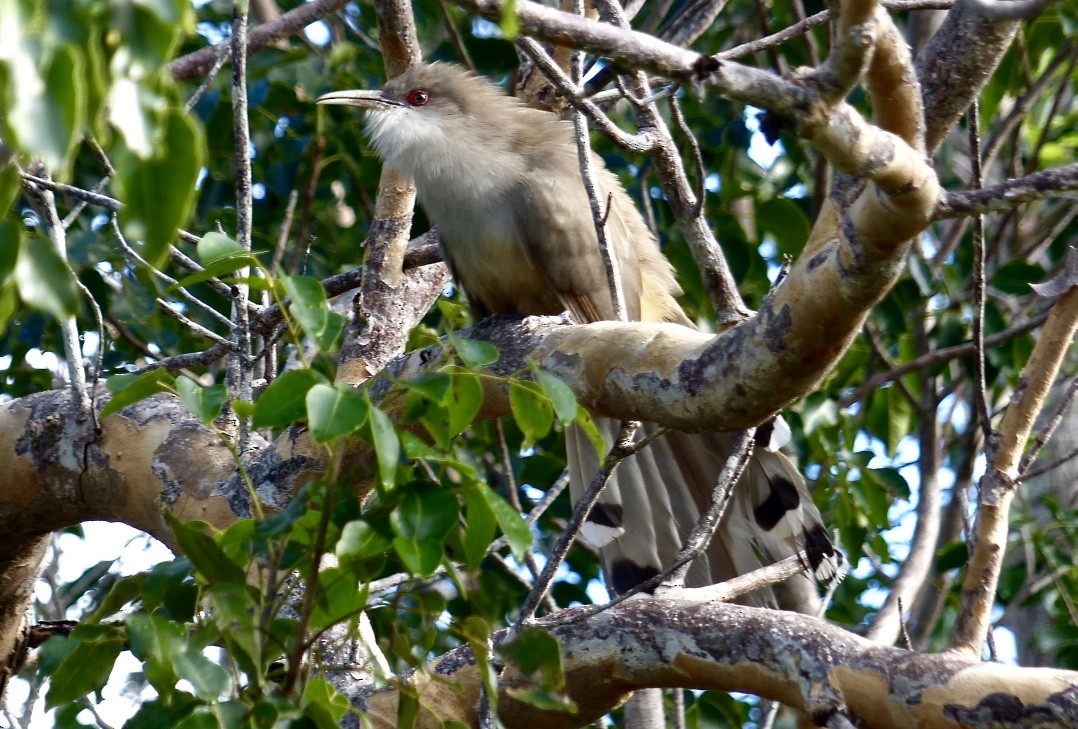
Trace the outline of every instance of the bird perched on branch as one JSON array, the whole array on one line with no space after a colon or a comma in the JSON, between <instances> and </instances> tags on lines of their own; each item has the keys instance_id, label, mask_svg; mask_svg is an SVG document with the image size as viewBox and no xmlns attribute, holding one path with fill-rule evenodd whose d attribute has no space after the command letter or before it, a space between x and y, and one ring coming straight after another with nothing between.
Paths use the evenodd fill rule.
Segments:
<instances>
[{"instance_id":1,"label":"bird perched on branch","mask_svg":"<svg viewBox=\"0 0 1078 729\"><path fill-rule=\"evenodd\" d=\"M568 311L577 324L614 319L614 307L581 174L571 125L544 111L528 108L490 83L452 64L435 63L412 67L378 91L339 91L322 96L318 102L363 107L372 144L386 163L415 180L418 198L439 232L446 258L477 318L497 314L556 315ZM619 465L585 526L584 537L600 548L608 581L616 592L623 592L670 565L710 497L736 437L728 433L682 433L675 430ZM707 551L690 566L688 585L712 584L806 549L815 575L830 579L840 563L797 469L777 448L789 432L774 420L756 430L756 450L735 489L722 523ZM681 292L668 261L617 178L593 156L599 199L610 202L604 226L618 263L628 319L693 325L675 299ZM598 469L598 455L579 429L569 428L566 441L575 500ZM615 422L605 422L608 440L617 432ZM757 595L755 602L770 602L768 595Z\"/></svg>"}]
</instances>

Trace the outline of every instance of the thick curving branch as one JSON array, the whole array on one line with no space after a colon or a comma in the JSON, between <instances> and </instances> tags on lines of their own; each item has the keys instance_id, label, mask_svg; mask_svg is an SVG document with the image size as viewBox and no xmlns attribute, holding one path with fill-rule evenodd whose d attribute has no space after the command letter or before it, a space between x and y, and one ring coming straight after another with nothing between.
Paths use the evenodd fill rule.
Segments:
<instances>
[{"instance_id":1,"label":"thick curving branch","mask_svg":"<svg viewBox=\"0 0 1078 729\"><path fill-rule=\"evenodd\" d=\"M563 623L549 630L561 643L567 693L576 704L576 714L545 712L513 699L512 691L527 688L527 681L510 665L500 681L499 714L504 725L549 729L585 726L619 705L632 690L654 686L739 691L758 695L802 710L819 726L836 716L846 716L865 729L909 729L950 726L972 729L1005 726L1065 726L1078 720L1078 672L1003 666L952 654L927 655L881 646L832 625L797 614L736 606L697 598L693 589L674 597L629 600L583 621ZM418 727L428 729L454 719L476 727L475 708L480 684L479 671L468 649L458 649L438 659L427 673L404 677L403 682L418 693ZM358 691L351 700L372 727L386 729L397 726L398 691L394 688Z\"/></svg>"}]
</instances>

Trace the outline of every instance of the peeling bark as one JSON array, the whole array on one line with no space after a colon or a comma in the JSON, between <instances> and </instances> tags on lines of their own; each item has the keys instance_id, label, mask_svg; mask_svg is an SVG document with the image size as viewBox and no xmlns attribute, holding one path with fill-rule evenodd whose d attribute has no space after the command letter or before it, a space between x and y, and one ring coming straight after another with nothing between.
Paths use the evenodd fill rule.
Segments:
<instances>
[{"instance_id":1,"label":"peeling bark","mask_svg":"<svg viewBox=\"0 0 1078 729\"><path fill-rule=\"evenodd\" d=\"M562 646L567 691L579 709L574 715L542 711L513 699L508 693L527 684L510 666L500 680L499 715L505 725L549 729L584 726L616 707L635 689L656 686L748 692L795 707L821 725L840 712L867 729L909 729L915 727L1061 727L1078 722L1078 672L1005 666L951 653L928 655L879 645L829 624L802 615L698 600L690 592L676 597L630 600L583 621L548 628ZM469 649L463 648L441 657L426 674L412 674L405 682L419 693L419 728L438 726L453 718L475 727L474 711L480 677ZM397 726L397 691L392 689L359 691L351 701L376 728ZM570 620L574 610L565 610L553 619Z\"/></svg>"}]
</instances>

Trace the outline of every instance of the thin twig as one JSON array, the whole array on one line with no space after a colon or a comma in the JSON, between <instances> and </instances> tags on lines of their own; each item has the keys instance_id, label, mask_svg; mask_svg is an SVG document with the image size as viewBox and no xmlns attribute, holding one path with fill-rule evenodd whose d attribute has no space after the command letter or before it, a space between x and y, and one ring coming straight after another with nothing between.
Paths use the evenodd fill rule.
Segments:
<instances>
[{"instance_id":1,"label":"thin twig","mask_svg":"<svg viewBox=\"0 0 1078 729\"><path fill-rule=\"evenodd\" d=\"M53 181L30 174L24 173L23 179L41 187L72 197L83 202L103 208L113 213L117 213L125 207L122 202L101 193ZM173 260L186 270L193 273L203 271L202 267L174 246L170 246L169 252ZM226 298L232 299L231 288L216 278L205 282ZM179 237L189 243L196 244L200 241L200 237L182 229L178 231ZM148 268L158 276L164 275L146 263ZM258 312L257 304L248 303L253 312ZM174 279L169 278L170 283L175 283Z\"/></svg>"},{"instance_id":2,"label":"thin twig","mask_svg":"<svg viewBox=\"0 0 1078 729\"><path fill-rule=\"evenodd\" d=\"M675 561L679 566L671 572L657 592L661 594L670 589L683 587L688 570L693 560L705 551L719 526L732 493L751 457L754 447L753 437L755 433L755 427L739 432L730 454L722 468L710 498L708 508L702 513L682 547Z\"/></svg>"},{"instance_id":3,"label":"thin twig","mask_svg":"<svg viewBox=\"0 0 1078 729\"><path fill-rule=\"evenodd\" d=\"M548 557L547 563L521 608L519 617L511 632L515 633L521 626L533 622L537 607L550 589L555 574L578 536L617 464L653 441L655 434L637 443L632 443L632 436L639 426L638 422L624 422L614 445L604 460L602 466L574 508L573 514Z\"/></svg>"},{"instance_id":4,"label":"thin twig","mask_svg":"<svg viewBox=\"0 0 1078 729\"><path fill-rule=\"evenodd\" d=\"M809 554L803 550L796 554L721 583L704 587L682 588L669 593L674 599L704 602L727 602L735 600L742 596L782 582L795 575L803 574L809 561ZM681 565L676 561L669 568L623 593L600 605L591 605L576 609L568 616L560 614L537 619L536 624L550 626L576 623L590 618L640 594L651 591L667 579L670 573Z\"/></svg>"},{"instance_id":5,"label":"thin twig","mask_svg":"<svg viewBox=\"0 0 1078 729\"><path fill-rule=\"evenodd\" d=\"M347 0L312 0L284 13L273 21L263 23L253 29L247 42L242 46L245 56L258 49L274 43L282 38L302 33L307 26L336 12L347 4ZM174 78L181 80L196 77L211 68L219 53L218 46L208 46L174 60L168 65L168 70ZM230 45L230 41L224 40L223 45Z\"/></svg>"},{"instance_id":6,"label":"thin twig","mask_svg":"<svg viewBox=\"0 0 1078 729\"><path fill-rule=\"evenodd\" d=\"M975 392L974 401L978 424L984 435L986 444L991 448L992 442L992 432L989 412L985 368L984 318L985 314L985 268L984 225L982 216L976 216L973 221L974 229L973 233L974 253L973 279L974 307L972 326L973 343L976 349L974 360L975 378ZM979 103L975 100L968 111L968 119L971 168L971 182L974 189L982 187L983 181L980 159Z\"/></svg>"},{"instance_id":7,"label":"thin twig","mask_svg":"<svg viewBox=\"0 0 1078 729\"><path fill-rule=\"evenodd\" d=\"M31 183L43 189L70 195L80 200L106 209L112 212L117 212L122 208L123 204L107 195L66 184L56 182L44 177L24 172L22 176L23 180Z\"/></svg>"},{"instance_id":8,"label":"thin twig","mask_svg":"<svg viewBox=\"0 0 1078 729\"><path fill-rule=\"evenodd\" d=\"M472 60L459 30L450 13L445 0L437 0L443 19L444 25L449 35L453 47L461 61L471 71L476 72L477 68Z\"/></svg>"},{"instance_id":9,"label":"thin twig","mask_svg":"<svg viewBox=\"0 0 1078 729\"><path fill-rule=\"evenodd\" d=\"M896 598L896 606L901 634L903 638L903 643L906 649L912 651L914 648L909 634L907 628L907 624L904 615L904 609L901 597Z\"/></svg>"},{"instance_id":10,"label":"thin twig","mask_svg":"<svg viewBox=\"0 0 1078 729\"><path fill-rule=\"evenodd\" d=\"M192 294L184 287L176 286L177 281L144 259L133 246L128 243L119 225L117 215L112 215L110 221L113 231L120 249L133 265L141 266L161 280L170 287L174 287L177 294L192 306L199 309L231 330L233 324L231 320L219 312L213 307ZM171 309L170 304L159 297L155 301Z\"/></svg>"},{"instance_id":11,"label":"thin twig","mask_svg":"<svg viewBox=\"0 0 1078 729\"><path fill-rule=\"evenodd\" d=\"M579 108L574 107L572 115L577 152L582 181L587 195L592 214L600 256L605 272L611 300L613 318L618 321L628 321L628 310L621 279L620 264L613 242L607 232L605 217L600 202L596 183L586 117ZM582 64L583 52L573 51L570 56L571 73L574 86L579 89L582 79ZM583 0L574 0L574 10L582 16L585 12Z\"/></svg>"},{"instance_id":12,"label":"thin twig","mask_svg":"<svg viewBox=\"0 0 1078 729\"><path fill-rule=\"evenodd\" d=\"M1062 422L1075 398L1078 393L1078 376L1073 376L1064 394L1055 405L1055 411L1049 420L1037 435L1029 449L1023 456L1019 466L1020 477L1024 480L1028 477L1026 473L1031 464Z\"/></svg>"},{"instance_id":13,"label":"thin twig","mask_svg":"<svg viewBox=\"0 0 1078 729\"><path fill-rule=\"evenodd\" d=\"M98 384L102 369L105 349L108 343L108 334L105 328L104 316L101 308L88 287L76 277L74 282L93 311L98 333L98 345L91 372L92 378L89 384L89 395L91 403L90 411L94 418L96 425L97 420L96 401Z\"/></svg>"},{"instance_id":14,"label":"thin twig","mask_svg":"<svg viewBox=\"0 0 1078 729\"><path fill-rule=\"evenodd\" d=\"M949 191L941 195L933 214L934 221L967 216L982 213L1009 211L1024 203L1078 190L1078 163L1039 172L1023 177L975 190ZM943 248L934 259L940 262Z\"/></svg>"},{"instance_id":15,"label":"thin twig","mask_svg":"<svg viewBox=\"0 0 1078 729\"><path fill-rule=\"evenodd\" d=\"M92 403L88 392L85 368L83 361L79 330L76 316L72 314L59 322L63 340L70 389L76 408L76 416L80 421L92 417ZM59 217L53 192L47 187L40 187L24 182L24 189L41 222L49 241L56 253L64 262L73 280L77 278L67 262L67 242L65 229Z\"/></svg>"},{"instance_id":16,"label":"thin twig","mask_svg":"<svg viewBox=\"0 0 1078 729\"><path fill-rule=\"evenodd\" d=\"M243 0L235 0L233 7L231 52L232 58L232 102L236 173L236 242L246 251L250 252L253 209L250 151L251 147L247 95L247 61L246 56L247 40L248 4ZM250 275L250 267L237 270L238 281L234 286L232 309L234 348L228 359L226 379L230 400L252 401L252 372L248 360L252 346L252 336L247 302L249 298L249 285L242 281ZM249 419L238 415L233 409L232 415L237 418L236 450L242 456L246 451L249 432Z\"/></svg>"},{"instance_id":17,"label":"thin twig","mask_svg":"<svg viewBox=\"0 0 1078 729\"><path fill-rule=\"evenodd\" d=\"M544 75L575 109L582 111L595 126L614 143L623 149L637 153L647 152L653 147L652 139L640 134L630 135L615 124L589 99L583 96L578 85L568 78L540 44L529 38L519 38L517 44L533 61Z\"/></svg>"},{"instance_id":18,"label":"thin twig","mask_svg":"<svg viewBox=\"0 0 1078 729\"><path fill-rule=\"evenodd\" d=\"M216 343L207 349L200 352L186 353L162 358L131 371L132 374L141 374L156 369L164 369L168 371L180 371L191 368L206 367L226 357L232 348L232 343L228 341Z\"/></svg>"},{"instance_id":19,"label":"thin twig","mask_svg":"<svg viewBox=\"0 0 1078 729\"><path fill-rule=\"evenodd\" d=\"M686 175L683 162L664 119L653 103L635 107L640 131L656 142L649 153L653 161L656 172L679 229L688 243L702 275L710 299L716 313L716 324L722 326L742 321L750 314L741 297L732 273L715 236L703 214L703 208ZM619 4L608 0L596 0L601 13L610 19L611 24L627 33L630 29ZM634 96L640 100L652 95L646 74L640 70L629 77Z\"/></svg>"},{"instance_id":20,"label":"thin twig","mask_svg":"<svg viewBox=\"0 0 1078 729\"><path fill-rule=\"evenodd\" d=\"M862 399L885 384L916 370L976 353L978 348L972 343L965 343L936 350L920 356L889 371L873 376L839 400L839 407L846 407ZM1029 320L1001 332L985 337L985 347L991 347L1035 330L1045 322L1051 313L1049 309L1032 316Z\"/></svg>"},{"instance_id":21,"label":"thin twig","mask_svg":"<svg viewBox=\"0 0 1078 729\"><path fill-rule=\"evenodd\" d=\"M692 211L693 218L701 215L706 189L706 172L700 146L694 134L685 119L676 96L671 94L668 102L675 125L689 144L698 184L695 189L696 203Z\"/></svg>"},{"instance_id":22,"label":"thin twig","mask_svg":"<svg viewBox=\"0 0 1078 729\"><path fill-rule=\"evenodd\" d=\"M223 43L216 47L216 59L206 74L202 82L185 104L185 110L191 111L195 105L208 88L217 74L231 55L232 49L230 45Z\"/></svg>"},{"instance_id":23,"label":"thin twig","mask_svg":"<svg viewBox=\"0 0 1078 729\"><path fill-rule=\"evenodd\" d=\"M1036 468L1030 468L1022 474L1022 479L1026 481L1060 467L1069 461L1078 458L1078 446L1067 453Z\"/></svg>"}]
</instances>

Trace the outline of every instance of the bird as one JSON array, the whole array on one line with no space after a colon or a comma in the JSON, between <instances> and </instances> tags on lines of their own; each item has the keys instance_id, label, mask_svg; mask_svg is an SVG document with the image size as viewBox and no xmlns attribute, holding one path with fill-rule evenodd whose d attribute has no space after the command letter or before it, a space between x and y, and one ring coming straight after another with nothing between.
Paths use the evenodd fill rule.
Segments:
<instances>
[{"instance_id":1,"label":"bird","mask_svg":"<svg viewBox=\"0 0 1078 729\"><path fill-rule=\"evenodd\" d=\"M379 90L342 90L321 95L317 103L362 107L370 142L384 163L414 180L418 199L438 231L445 258L477 321L491 315L559 315L567 312L576 324L616 319L570 123L549 112L529 107L486 79L450 62L414 64ZM710 498L724 464L735 446L736 433L670 431L639 453L619 464L584 527L582 538L599 550L609 588L621 595L671 564ZM688 568L686 586L710 585L806 550L809 570L821 582L838 574L842 562L795 464L780 450L789 440L789 429L780 418L757 427L754 451L708 549ZM695 326L676 300L681 292L672 267L619 179L593 154L593 167L600 200L607 201L605 225L618 264L628 320ZM572 497L577 500L599 467L599 456L580 428L565 429ZM803 610L817 593L810 579L802 574L778 591L759 590L747 602ZM617 422L596 418L609 444L617 430ZM643 433L654 432L658 425L644 422Z\"/></svg>"}]
</instances>

